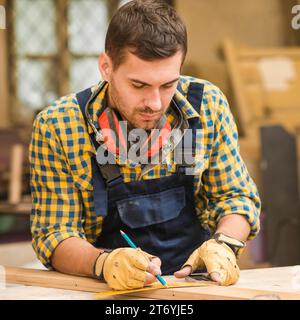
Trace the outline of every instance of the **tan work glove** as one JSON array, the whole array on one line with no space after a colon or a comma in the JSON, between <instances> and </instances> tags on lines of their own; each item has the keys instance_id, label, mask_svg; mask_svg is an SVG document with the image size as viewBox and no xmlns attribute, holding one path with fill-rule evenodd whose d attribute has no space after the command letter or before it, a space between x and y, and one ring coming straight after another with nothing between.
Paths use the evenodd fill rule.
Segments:
<instances>
[{"instance_id":1,"label":"tan work glove","mask_svg":"<svg viewBox=\"0 0 300 320\"><path fill-rule=\"evenodd\" d=\"M236 283L239 278L239 274L240 272L237 263L235 255L229 246L223 243L218 243L215 239L210 239L202 244L199 248L194 251L179 271L175 272L174 275L179 278L184 277L188 275L198 269L202 269L206 267L207 271L212 279L212 280L216 281L221 285L227 286Z\"/></svg>"},{"instance_id":2,"label":"tan work glove","mask_svg":"<svg viewBox=\"0 0 300 320\"><path fill-rule=\"evenodd\" d=\"M124 290L141 288L146 284L152 283L157 280L154 275L161 274L160 267L161 263L160 259L143 251L139 248L135 249L131 248L118 248L109 253L102 253L96 261L94 269L96 275L103 274L104 281L106 281L110 288L117 290Z\"/></svg>"}]
</instances>

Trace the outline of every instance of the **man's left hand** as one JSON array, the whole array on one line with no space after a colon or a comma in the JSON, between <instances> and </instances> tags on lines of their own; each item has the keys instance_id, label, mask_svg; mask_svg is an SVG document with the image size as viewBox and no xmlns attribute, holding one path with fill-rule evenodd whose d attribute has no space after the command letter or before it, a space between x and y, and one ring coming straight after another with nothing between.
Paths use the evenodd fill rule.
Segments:
<instances>
[{"instance_id":1,"label":"man's left hand","mask_svg":"<svg viewBox=\"0 0 300 320\"><path fill-rule=\"evenodd\" d=\"M217 282L221 285L227 286L236 283L239 278L240 271L237 263L235 255L232 250L229 246L223 243L218 243L215 239L210 239L204 243L192 253L180 270L174 273L175 277L180 278L186 277L193 272L198 269L202 269L206 268L212 280Z\"/></svg>"}]
</instances>

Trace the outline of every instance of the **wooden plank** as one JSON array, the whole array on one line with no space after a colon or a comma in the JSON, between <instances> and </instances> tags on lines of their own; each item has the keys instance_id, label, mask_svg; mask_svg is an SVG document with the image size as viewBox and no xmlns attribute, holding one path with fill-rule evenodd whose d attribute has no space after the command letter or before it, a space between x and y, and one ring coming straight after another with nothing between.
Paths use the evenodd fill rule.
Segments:
<instances>
[{"instance_id":1,"label":"wooden plank","mask_svg":"<svg viewBox=\"0 0 300 320\"><path fill-rule=\"evenodd\" d=\"M0 215L2 214L7 215L5 214L24 215L30 215L32 207L32 203L30 202L24 201L14 205L10 204L6 202L5 203L1 203L0 201Z\"/></svg>"},{"instance_id":2,"label":"wooden plank","mask_svg":"<svg viewBox=\"0 0 300 320\"><path fill-rule=\"evenodd\" d=\"M251 108L252 116L251 123L252 123L266 116L265 99L261 85L258 83L250 85L249 85L245 87L245 99L247 99L249 107Z\"/></svg>"},{"instance_id":3,"label":"wooden plank","mask_svg":"<svg viewBox=\"0 0 300 320\"><path fill-rule=\"evenodd\" d=\"M281 292L269 290L260 290L234 287L208 286L209 287L185 288L175 288L156 290L148 292L138 292L130 294L129 296L158 299L181 299L185 300L210 299L255 299L263 296L270 299L276 297L276 299L300 299L300 292ZM101 292L110 291L107 285L103 282L90 278L67 275L52 271L26 269L10 267L6 267L5 270L7 283L23 284L29 286L35 286L53 288L58 288L70 290L92 292ZM178 282L178 280L171 276L165 278L169 282L174 281Z\"/></svg>"},{"instance_id":4,"label":"wooden plank","mask_svg":"<svg viewBox=\"0 0 300 320\"><path fill-rule=\"evenodd\" d=\"M249 110L247 102L243 93L242 77L238 69L239 69L237 63L236 64L237 59L234 46L231 40L227 39L224 42L224 54L226 58L226 63L228 67L228 70L231 81L235 95L236 103L238 107L239 113L239 120L241 132L242 134L246 134L247 126L251 118L251 114Z\"/></svg>"},{"instance_id":5,"label":"wooden plank","mask_svg":"<svg viewBox=\"0 0 300 320\"><path fill-rule=\"evenodd\" d=\"M240 60L239 63L239 67L240 71L243 81L244 81L249 84L255 84L260 81L260 75L259 71L257 67L256 60L252 60L250 59L248 60Z\"/></svg>"},{"instance_id":6,"label":"wooden plank","mask_svg":"<svg viewBox=\"0 0 300 320\"><path fill-rule=\"evenodd\" d=\"M238 51L238 58L241 59L256 59L268 56L272 57L279 56L284 56L286 55L296 59L300 59L300 48L298 47L294 47L290 46L288 47L277 47L267 48L269 47L263 48L253 48L249 47L245 48L246 47L242 48Z\"/></svg>"},{"instance_id":7,"label":"wooden plank","mask_svg":"<svg viewBox=\"0 0 300 320\"><path fill-rule=\"evenodd\" d=\"M300 266L296 266L282 267L269 267L271 266L255 269L241 270L241 276L238 282L234 287L239 288L243 288L261 290L273 290L283 292L300 292L299 276L300 272Z\"/></svg>"},{"instance_id":8,"label":"wooden plank","mask_svg":"<svg viewBox=\"0 0 300 320\"><path fill-rule=\"evenodd\" d=\"M92 300L96 298L94 293L75 291L68 290L47 288L35 287L14 286L10 287L0 290L0 301L5 300Z\"/></svg>"},{"instance_id":9,"label":"wooden plank","mask_svg":"<svg viewBox=\"0 0 300 320\"><path fill-rule=\"evenodd\" d=\"M8 101L9 97L8 90L8 82L7 59L7 30L1 30L0 28L0 85L0 127L4 128L8 126L9 124L9 118L8 107L9 109ZM4 0L0 0L0 5L6 5L6 1Z\"/></svg>"},{"instance_id":10,"label":"wooden plank","mask_svg":"<svg viewBox=\"0 0 300 320\"><path fill-rule=\"evenodd\" d=\"M68 12L69 0L55 0L56 12L56 20L57 42L58 50L57 61L58 59L57 68L58 90L58 94L61 96L68 94L70 90L69 76L70 62L70 52L68 48Z\"/></svg>"},{"instance_id":11,"label":"wooden plank","mask_svg":"<svg viewBox=\"0 0 300 320\"><path fill-rule=\"evenodd\" d=\"M9 123L11 127L16 124L19 125L18 123L21 106L18 97L18 90L17 86L18 82L17 67L17 59L16 36L16 28L15 1L6 1L7 11L7 26L9 31L8 44L8 50L9 54L7 57L7 63L9 67L9 110Z\"/></svg>"},{"instance_id":12,"label":"wooden plank","mask_svg":"<svg viewBox=\"0 0 300 320\"><path fill-rule=\"evenodd\" d=\"M22 193L22 182L23 160L23 145L19 144L15 144L12 148L11 153L11 163L10 174L9 195L8 200L9 204L16 204L20 202Z\"/></svg>"},{"instance_id":13,"label":"wooden plank","mask_svg":"<svg viewBox=\"0 0 300 320\"><path fill-rule=\"evenodd\" d=\"M20 284L31 286L38 286L42 287L55 288L79 291L94 292L102 292L105 290L109 290L108 286L103 282L98 281L98 280L86 277L81 277L69 275L53 271L29 269L13 267L5 267L5 275L7 283Z\"/></svg>"},{"instance_id":14,"label":"wooden plank","mask_svg":"<svg viewBox=\"0 0 300 320\"><path fill-rule=\"evenodd\" d=\"M300 125L300 51L300 47L255 48L236 45L230 40L224 41L224 49L228 70L236 101L241 134L254 138L249 135L254 131L259 131L259 127L263 125L280 124L290 129ZM258 64L259 60L263 58L275 58L280 57L291 59L295 71L296 77L288 82L284 90L271 90L265 87L259 71Z\"/></svg>"},{"instance_id":15,"label":"wooden plank","mask_svg":"<svg viewBox=\"0 0 300 320\"><path fill-rule=\"evenodd\" d=\"M174 299L187 300L253 300L257 299L274 300L300 300L300 293L275 292L273 291L259 290L242 288L218 286L214 286L212 287L184 288L169 289L165 289L158 291L150 292L146 293L132 294L130 295L135 296L149 298L170 300Z\"/></svg>"}]
</instances>

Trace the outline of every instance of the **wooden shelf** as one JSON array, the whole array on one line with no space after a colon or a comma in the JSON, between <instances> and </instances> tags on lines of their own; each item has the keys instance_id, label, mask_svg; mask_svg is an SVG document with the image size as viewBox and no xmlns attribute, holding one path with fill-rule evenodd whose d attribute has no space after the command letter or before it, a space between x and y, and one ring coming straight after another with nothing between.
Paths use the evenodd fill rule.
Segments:
<instances>
[{"instance_id":1,"label":"wooden shelf","mask_svg":"<svg viewBox=\"0 0 300 320\"><path fill-rule=\"evenodd\" d=\"M7 215L5 214L12 215L10 214L17 215L29 215L31 212L32 206L31 202L29 202L25 201L27 202L22 202L18 204L14 205L10 204L6 202L0 202L0 215Z\"/></svg>"}]
</instances>

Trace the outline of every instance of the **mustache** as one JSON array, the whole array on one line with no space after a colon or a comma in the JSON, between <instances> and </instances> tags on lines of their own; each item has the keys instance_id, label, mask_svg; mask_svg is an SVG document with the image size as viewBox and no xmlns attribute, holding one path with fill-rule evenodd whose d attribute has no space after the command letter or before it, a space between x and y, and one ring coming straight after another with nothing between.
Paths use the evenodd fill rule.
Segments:
<instances>
[{"instance_id":1,"label":"mustache","mask_svg":"<svg viewBox=\"0 0 300 320\"><path fill-rule=\"evenodd\" d=\"M158 111L154 111L149 107L145 106L147 107L140 108L136 110L136 112L146 114L151 114L151 115L155 114L159 115L157 114L161 114L163 113L163 109Z\"/></svg>"}]
</instances>

